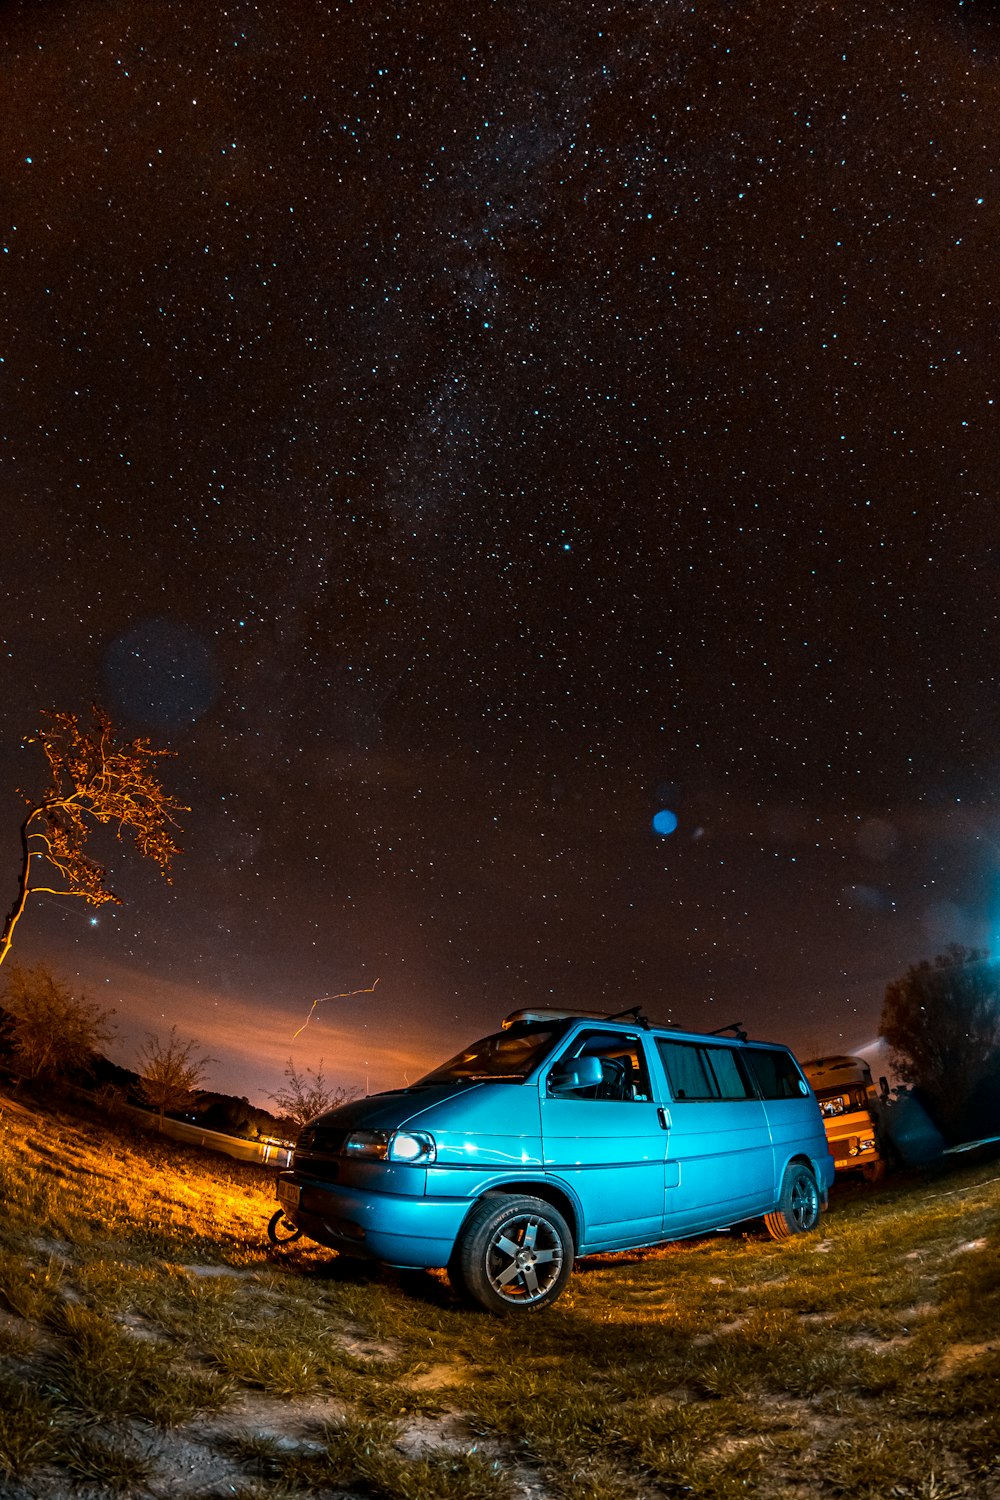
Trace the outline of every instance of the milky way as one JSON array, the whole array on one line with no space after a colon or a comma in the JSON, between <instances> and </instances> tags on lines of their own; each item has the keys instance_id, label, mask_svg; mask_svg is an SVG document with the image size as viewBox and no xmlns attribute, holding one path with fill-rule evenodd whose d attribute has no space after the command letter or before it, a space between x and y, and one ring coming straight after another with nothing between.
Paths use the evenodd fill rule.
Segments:
<instances>
[{"instance_id":1,"label":"milky way","mask_svg":"<svg viewBox=\"0 0 1000 1500\"><path fill-rule=\"evenodd\" d=\"M2 262L4 587L0 845L13 895L19 787L41 776L21 742L46 704L78 711L98 697L129 733L146 733L178 752L167 778L191 809L173 887L122 858L114 873L128 904L94 926L79 904L38 900L17 939L21 958L46 959L120 1011L123 1060L144 1028L176 1020L219 1054L222 1084L261 1095L291 1052L359 1082L388 1083L528 1002L634 1005L688 1026L744 1022L806 1050L858 1046L874 1037L885 982L950 941L989 944L997 915L997 296L1000 135L1000 15L980 5L482 4L201 5L19 5L5 11L6 199ZM378 979L376 996L319 1012L292 1046L312 1000Z\"/></svg>"}]
</instances>

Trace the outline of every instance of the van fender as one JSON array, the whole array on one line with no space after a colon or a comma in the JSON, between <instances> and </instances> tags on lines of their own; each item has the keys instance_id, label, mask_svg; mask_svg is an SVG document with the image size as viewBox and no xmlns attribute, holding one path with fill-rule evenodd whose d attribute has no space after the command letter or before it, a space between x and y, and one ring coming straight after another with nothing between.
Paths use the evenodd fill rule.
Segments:
<instances>
[{"instance_id":1,"label":"van fender","mask_svg":"<svg viewBox=\"0 0 1000 1500\"><path fill-rule=\"evenodd\" d=\"M529 1196L541 1199L550 1204L561 1213L571 1230L575 1248L580 1246L585 1220L582 1205L576 1193L563 1181L547 1176L543 1178L515 1178L492 1181L483 1186L470 1203L457 1237L460 1238L466 1222L475 1208L484 1198L506 1196Z\"/></svg>"}]
</instances>

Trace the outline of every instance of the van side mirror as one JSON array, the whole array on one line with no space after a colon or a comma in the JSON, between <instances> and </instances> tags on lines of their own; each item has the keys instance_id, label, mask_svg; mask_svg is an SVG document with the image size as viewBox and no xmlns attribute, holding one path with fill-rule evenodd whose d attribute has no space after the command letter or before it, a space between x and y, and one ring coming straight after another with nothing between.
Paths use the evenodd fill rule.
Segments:
<instances>
[{"instance_id":1,"label":"van side mirror","mask_svg":"<svg viewBox=\"0 0 1000 1500\"><path fill-rule=\"evenodd\" d=\"M570 1092L599 1085L604 1077L600 1058L594 1055L584 1055L560 1066L550 1075L549 1086L551 1093Z\"/></svg>"}]
</instances>

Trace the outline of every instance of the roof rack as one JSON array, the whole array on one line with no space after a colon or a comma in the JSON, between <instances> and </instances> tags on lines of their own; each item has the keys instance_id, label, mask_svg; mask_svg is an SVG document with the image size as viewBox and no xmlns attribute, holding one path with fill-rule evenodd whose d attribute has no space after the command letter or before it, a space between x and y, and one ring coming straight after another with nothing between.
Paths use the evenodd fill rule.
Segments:
<instances>
[{"instance_id":1,"label":"roof rack","mask_svg":"<svg viewBox=\"0 0 1000 1500\"><path fill-rule=\"evenodd\" d=\"M502 1020L502 1029L508 1029L515 1025L546 1022L562 1019L590 1019L606 1021L630 1020L648 1030L651 1024L641 1011L638 1005L613 1014L579 1008L535 1007L516 1010Z\"/></svg>"}]
</instances>

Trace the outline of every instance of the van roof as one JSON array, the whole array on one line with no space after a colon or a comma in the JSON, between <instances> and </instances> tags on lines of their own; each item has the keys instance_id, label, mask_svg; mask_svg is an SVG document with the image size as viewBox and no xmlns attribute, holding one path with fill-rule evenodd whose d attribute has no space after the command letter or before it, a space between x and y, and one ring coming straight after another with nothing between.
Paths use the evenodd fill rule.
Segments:
<instances>
[{"instance_id":1,"label":"van roof","mask_svg":"<svg viewBox=\"0 0 1000 1500\"><path fill-rule=\"evenodd\" d=\"M613 1022L636 1025L646 1030L674 1031L689 1035L703 1035L715 1037L731 1032L737 1041L745 1042L749 1039L741 1022L734 1022L707 1033L698 1032L670 1025L664 1025L650 1022L638 1005L627 1010L610 1014L602 1011L553 1007L535 1007L516 1010L505 1017L501 1024L505 1030L515 1026L550 1023L561 1020L597 1020L609 1023Z\"/></svg>"}]
</instances>

